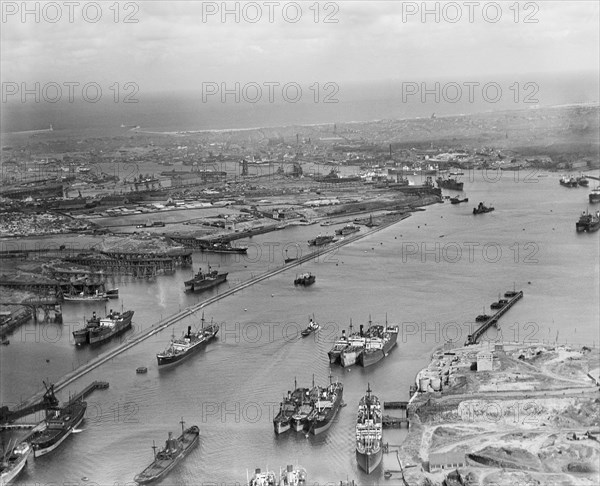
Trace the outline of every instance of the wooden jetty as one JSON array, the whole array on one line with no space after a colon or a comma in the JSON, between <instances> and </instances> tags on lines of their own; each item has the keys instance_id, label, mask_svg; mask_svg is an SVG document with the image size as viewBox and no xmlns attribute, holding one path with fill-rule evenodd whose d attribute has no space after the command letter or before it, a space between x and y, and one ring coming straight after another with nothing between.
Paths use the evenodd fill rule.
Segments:
<instances>
[{"instance_id":1,"label":"wooden jetty","mask_svg":"<svg viewBox=\"0 0 600 486\"><path fill-rule=\"evenodd\" d=\"M465 342L465 346L476 344L478 339L484 334L486 330L493 326L497 325L499 318L503 315L517 302L523 297L523 290L518 292L506 292L504 297L510 297L507 303L502 306L496 313L487 320L483 322L481 326L472 334L468 335L467 341Z\"/></svg>"},{"instance_id":2,"label":"wooden jetty","mask_svg":"<svg viewBox=\"0 0 600 486\"><path fill-rule=\"evenodd\" d=\"M75 402L81 399L83 399L97 389L106 389L110 386L108 382L100 381L94 381L84 389L80 392L70 397L69 403Z\"/></svg>"}]
</instances>

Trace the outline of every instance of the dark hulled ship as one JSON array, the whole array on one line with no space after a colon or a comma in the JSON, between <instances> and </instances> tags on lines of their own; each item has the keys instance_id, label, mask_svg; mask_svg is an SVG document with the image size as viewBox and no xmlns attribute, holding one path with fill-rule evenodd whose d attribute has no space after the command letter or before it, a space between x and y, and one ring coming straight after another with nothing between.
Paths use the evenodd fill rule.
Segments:
<instances>
[{"instance_id":1,"label":"dark hulled ship","mask_svg":"<svg viewBox=\"0 0 600 486\"><path fill-rule=\"evenodd\" d=\"M182 419L181 423L182 427L182 435L175 440L172 436L172 432L170 432L164 448L157 453L155 445L153 448L155 453L153 462L145 469L133 478L139 484L145 484L159 479L166 475L170 470L188 454L190 450L198 444L199 440L199 428L195 425L184 430L184 423Z\"/></svg>"},{"instance_id":2,"label":"dark hulled ship","mask_svg":"<svg viewBox=\"0 0 600 486\"><path fill-rule=\"evenodd\" d=\"M306 286L310 285L314 283L316 279L316 276L310 273L305 273L295 278L294 283L294 285L301 285Z\"/></svg>"},{"instance_id":3,"label":"dark hulled ship","mask_svg":"<svg viewBox=\"0 0 600 486\"><path fill-rule=\"evenodd\" d=\"M331 375L330 378L330 383L326 388L316 387L311 393L318 395L312 397L313 405L313 409L307 418L306 426L308 432L316 435L327 430L331 425L339 409L342 402L343 392L343 384L339 382L331 382Z\"/></svg>"},{"instance_id":4,"label":"dark hulled ship","mask_svg":"<svg viewBox=\"0 0 600 486\"><path fill-rule=\"evenodd\" d=\"M488 207L483 204L483 202L480 202L476 208L473 208L473 215L486 213L494 211L496 209L493 207Z\"/></svg>"},{"instance_id":5,"label":"dark hulled ship","mask_svg":"<svg viewBox=\"0 0 600 486\"><path fill-rule=\"evenodd\" d=\"M124 332L131 327L131 323L134 312L130 310L123 313L115 312L111 309L108 315L104 318L98 318L94 312L92 317L88 322L85 328L73 331L73 334L76 344L98 344Z\"/></svg>"},{"instance_id":6,"label":"dark hulled ship","mask_svg":"<svg viewBox=\"0 0 600 486\"><path fill-rule=\"evenodd\" d=\"M600 229L600 211L597 211L595 215L593 215L588 212L584 211L576 223L576 232L594 232Z\"/></svg>"},{"instance_id":7,"label":"dark hulled ship","mask_svg":"<svg viewBox=\"0 0 600 486\"><path fill-rule=\"evenodd\" d=\"M334 241L334 236L327 235L323 236L322 235L318 235L317 237L308 241L308 245L311 246L321 246L329 243Z\"/></svg>"},{"instance_id":8,"label":"dark hulled ship","mask_svg":"<svg viewBox=\"0 0 600 486\"><path fill-rule=\"evenodd\" d=\"M358 413L355 431L356 433L356 457L359 467L368 474L372 472L378 467L382 460L383 448L382 410L380 401L372 392L369 385L365 396L361 398L358 409Z\"/></svg>"},{"instance_id":9,"label":"dark hulled ship","mask_svg":"<svg viewBox=\"0 0 600 486\"><path fill-rule=\"evenodd\" d=\"M227 279L228 272L220 272L217 270L211 270L209 265L209 270L206 274L200 268L197 274L191 279L184 282L185 287L185 291L194 292L203 291L218 285Z\"/></svg>"},{"instance_id":10,"label":"dark hulled ship","mask_svg":"<svg viewBox=\"0 0 600 486\"><path fill-rule=\"evenodd\" d=\"M370 366L376 363L388 355L391 350L396 344L399 331L398 326L388 326L386 322L385 326L378 325L369 327L366 333L366 337L364 349L358 358L358 362L364 367Z\"/></svg>"},{"instance_id":11,"label":"dark hulled ship","mask_svg":"<svg viewBox=\"0 0 600 486\"><path fill-rule=\"evenodd\" d=\"M223 253L246 254L248 247L236 247L232 246L229 242L220 241L218 242L202 244L200 248L202 252Z\"/></svg>"},{"instance_id":12,"label":"dark hulled ship","mask_svg":"<svg viewBox=\"0 0 600 486\"><path fill-rule=\"evenodd\" d=\"M211 323L209 326L204 327L204 317L202 317L202 328L196 332L192 332L191 326L188 326L188 331L180 339L173 336L166 350L157 354L158 366L169 365L175 363L185 358L201 348L215 337L219 330L219 325Z\"/></svg>"},{"instance_id":13,"label":"dark hulled ship","mask_svg":"<svg viewBox=\"0 0 600 486\"><path fill-rule=\"evenodd\" d=\"M32 434L27 440L30 443L34 453L34 457L39 457L52 451L58 447L73 431L83 420L87 406L86 402L79 400L75 400L60 408L55 408L48 411L45 421L45 428Z\"/></svg>"},{"instance_id":14,"label":"dark hulled ship","mask_svg":"<svg viewBox=\"0 0 600 486\"><path fill-rule=\"evenodd\" d=\"M438 188L449 189L451 190L462 191L464 183L459 181L455 178L448 178L444 179L440 177L436 179L436 181Z\"/></svg>"},{"instance_id":15,"label":"dark hulled ship","mask_svg":"<svg viewBox=\"0 0 600 486\"><path fill-rule=\"evenodd\" d=\"M280 409L273 421L275 434L280 434L289 430L292 426L292 418L298 411L301 405L308 401L309 393L309 389L307 388L297 387L296 379L294 382L294 391L288 391L287 395L280 404Z\"/></svg>"},{"instance_id":16,"label":"dark hulled ship","mask_svg":"<svg viewBox=\"0 0 600 486\"><path fill-rule=\"evenodd\" d=\"M347 235L360 231L360 227L352 224L348 224L343 227L335 230L336 235L346 236Z\"/></svg>"}]
</instances>

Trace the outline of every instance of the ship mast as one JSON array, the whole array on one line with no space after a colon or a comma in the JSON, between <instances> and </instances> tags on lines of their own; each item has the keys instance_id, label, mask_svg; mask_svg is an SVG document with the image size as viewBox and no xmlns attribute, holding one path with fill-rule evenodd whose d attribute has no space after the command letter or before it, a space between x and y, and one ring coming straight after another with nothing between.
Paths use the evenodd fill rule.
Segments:
<instances>
[{"instance_id":1,"label":"ship mast","mask_svg":"<svg viewBox=\"0 0 600 486\"><path fill-rule=\"evenodd\" d=\"M183 419L183 416L180 422L182 427L182 437L184 433L184 423L185 423Z\"/></svg>"},{"instance_id":2,"label":"ship mast","mask_svg":"<svg viewBox=\"0 0 600 486\"><path fill-rule=\"evenodd\" d=\"M156 452L157 446L155 445L155 441L153 441L153 445L152 447L154 455L154 460L156 460Z\"/></svg>"}]
</instances>

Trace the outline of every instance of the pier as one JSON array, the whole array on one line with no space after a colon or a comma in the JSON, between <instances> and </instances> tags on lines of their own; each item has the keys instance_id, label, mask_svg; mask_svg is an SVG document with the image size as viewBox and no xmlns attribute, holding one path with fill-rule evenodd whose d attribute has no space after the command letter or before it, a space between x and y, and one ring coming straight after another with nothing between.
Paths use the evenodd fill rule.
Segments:
<instances>
[{"instance_id":1,"label":"pier","mask_svg":"<svg viewBox=\"0 0 600 486\"><path fill-rule=\"evenodd\" d=\"M509 299L507 303L502 306L496 313L487 320L472 334L468 335L467 341L465 342L465 346L477 344L477 340L484 334L486 330L493 326L497 325L499 318L503 315L517 302L523 297L523 291L519 291L513 296ZM505 293L505 297L509 297L509 292Z\"/></svg>"},{"instance_id":2,"label":"pier","mask_svg":"<svg viewBox=\"0 0 600 486\"><path fill-rule=\"evenodd\" d=\"M384 415L382 418L382 424L383 428L400 428L404 426L409 427L408 410L408 402L404 401L393 401L391 402L383 402L384 409L391 410L398 410L400 415L398 416Z\"/></svg>"},{"instance_id":3,"label":"pier","mask_svg":"<svg viewBox=\"0 0 600 486\"><path fill-rule=\"evenodd\" d=\"M100 381L94 381L84 389L80 392L70 397L69 403L75 402L81 400L85 398L90 394L97 389L106 389L110 386L108 382Z\"/></svg>"}]
</instances>

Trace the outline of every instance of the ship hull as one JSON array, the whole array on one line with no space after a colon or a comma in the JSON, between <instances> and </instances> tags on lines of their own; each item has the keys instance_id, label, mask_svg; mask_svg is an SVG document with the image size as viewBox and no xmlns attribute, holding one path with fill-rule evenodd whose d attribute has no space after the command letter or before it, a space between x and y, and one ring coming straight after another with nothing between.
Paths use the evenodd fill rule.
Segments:
<instances>
[{"instance_id":1,"label":"ship hull","mask_svg":"<svg viewBox=\"0 0 600 486\"><path fill-rule=\"evenodd\" d=\"M35 438L32 442L34 457L39 457L48 453L56 449L66 438L70 436L74 428L76 428L83 421L86 409L86 405L81 405L75 416L64 428L56 430L56 433L43 440L36 441ZM41 433L45 435L45 431Z\"/></svg>"},{"instance_id":2,"label":"ship hull","mask_svg":"<svg viewBox=\"0 0 600 486\"><path fill-rule=\"evenodd\" d=\"M158 460L141 473L134 478L134 481L140 484L147 484L163 477L175 467L199 442L199 432L196 426L196 432L190 432L190 429L186 430L180 439L184 440L184 447L180 454L174 459L170 461L165 465L161 464L157 464ZM185 435L193 435L193 438L186 443L185 442Z\"/></svg>"},{"instance_id":3,"label":"ship hull","mask_svg":"<svg viewBox=\"0 0 600 486\"><path fill-rule=\"evenodd\" d=\"M291 429L291 421L289 420L275 420L274 423L274 430L275 434L281 434Z\"/></svg>"},{"instance_id":4,"label":"ship hull","mask_svg":"<svg viewBox=\"0 0 600 486\"><path fill-rule=\"evenodd\" d=\"M169 355L157 354L157 360L158 366L166 366L175 364L192 355L200 349L205 347L210 341L214 339L218 331L218 330L207 337L203 340L191 346L190 348L183 352L175 355Z\"/></svg>"},{"instance_id":5,"label":"ship hull","mask_svg":"<svg viewBox=\"0 0 600 486\"><path fill-rule=\"evenodd\" d=\"M190 292L200 292L209 289L218 285L225 282L228 274L226 273L218 276L215 280L196 282L194 280L186 281L185 284L185 291Z\"/></svg>"},{"instance_id":6,"label":"ship hull","mask_svg":"<svg viewBox=\"0 0 600 486\"><path fill-rule=\"evenodd\" d=\"M111 329L104 332L95 333L91 331L89 332L88 339L90 344L98 344L103 342L109 339L114 336L118 335L124 332L131 327L131 323L133 315L133 311L128 311L123 315L123 319L115 324L114 328Z\"/></svg>"},{"instance_id":7,"label":"ship hull","mask_svg":"<svg viewBox=\"0 0 600 486\"><path fill-rule=\"evenodd\" d=\"M362 352L360 351L345 351L340 354L340 362L343 367L346 367L354 365L357 362L359 354Z\"/></svg>"},{"instance_id":8,"label":"ship hull","mask_svg":"<svg viewBox=\"0 0 600 486\"><path fill-rule=\"evenodd\" d=\"M80 329L82 330L73 331L73 334L72 332L74 338L75 344L83 344L88 343L88 330L86 329Z\"/></svg>"},{"instance_id":9,"label":"ship hull","mask_svg":"<svg viewBox=\"0 0 600 486\"><path fill-rule=\"evenodd\" d=\"M0 485L4 486L7 485L20 473L27 463L27 460L31 452L29 447L27 451L19 455L17 459L13 462L9 457L9 464L7 468L3 471L0 477Z\"/></svg>"},{"instance_id":10,"label":"ship hull","mask_svg":"<svg viewBox=\"0 0 600 486\"><path fill-rule=\"evenodd\" d=\"M339 410L342 399L343 393L343 389L340 389L338 393L330 411L329 410L324 419L315 421L310 427L310 431L313 435L317 435L329 429L335 418Z\"/></svg>"},{"instance_id":11,"label":"ship hull","mask_svg":"<svg viewBox=\"0 0 600 486\"><path fill-rule=\"evenodd\" d=\"M396 345L397 339L397 333L392 333L389 341L385 342L382 349L370 352L364 351L360 354L359 360L360 364L364 367L370 366L378 362L388 355L392 348Z\"/></svg>"},{"instance_id":12,"label":"ship hull","mask_svg":"<svg viewBox=\"0 0 600 486\"><path fill-rule=\"evenodd\" d=\"M340 359L341 351L336 350L332 350L328 352L329 361L331 364L335 364L340 362Z\"/></svg>"},{"instance_id":13,"label":"ship hull","mask_svg":"<svg viewBox=\"0 0 600 486\"><path fill-rule=\"evenodd\" d=\"M356 458L358 466L364 471L368 474L370 474L380 465L382 458L383 451L381 447L379 447L378 451L374 453L362 453L357 450L356 453Z\"/></svg>"}]
</instances>

